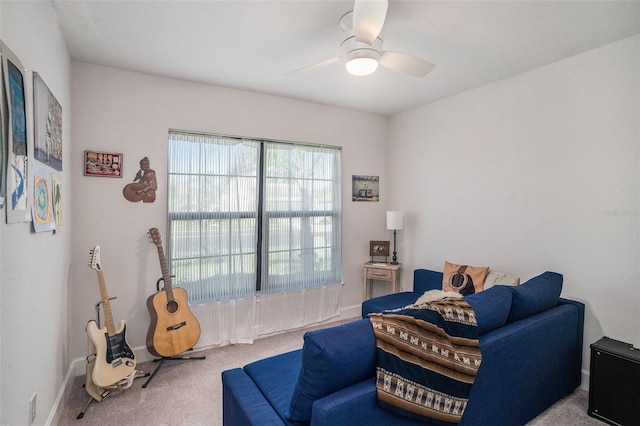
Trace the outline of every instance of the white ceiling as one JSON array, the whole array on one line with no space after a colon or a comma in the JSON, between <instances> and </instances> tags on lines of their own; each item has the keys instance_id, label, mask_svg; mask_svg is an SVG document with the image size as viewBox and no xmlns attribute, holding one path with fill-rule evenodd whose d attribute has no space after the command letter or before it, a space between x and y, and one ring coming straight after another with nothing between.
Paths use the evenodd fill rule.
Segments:
<instances>
[{"instance_id":1,"label":"white ceiling","mask_svg":"<svg viewBox=\"0 0 640 426\"><path fill-rule=\"evenodd\" d=\"M342 38L339 21L343 14L353 9L353 1L306 0L288 1L198 1L194 0L158 1L50 0L55 8L73 60L278 95L385 115L389 115L501 79L640 33L640 1L390 1L386 21L380 36L384 42L383 49L407 53L424 58L437 66L424 78L408 76L382 68L366 78L348 75L341 62L288 75L291 71L339 55Z\"/></svg>"}]
</instances>

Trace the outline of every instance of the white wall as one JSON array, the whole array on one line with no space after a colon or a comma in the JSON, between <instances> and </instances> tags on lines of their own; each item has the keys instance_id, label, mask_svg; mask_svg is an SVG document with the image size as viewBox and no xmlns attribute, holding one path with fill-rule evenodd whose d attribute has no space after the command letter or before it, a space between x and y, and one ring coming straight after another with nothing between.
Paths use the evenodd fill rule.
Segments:
<instances>
[{"instance_id":1,"label":"white wall","mask_svg":"<svg viewBox=\"0 0 640 426\"><path fill-rule=\"evenodd\" d=\"M390 186L399 189L390 193L390 204L407 212L406 226L400 237L399 252L407 268L426 267L441 270L445 260L493 268L526 279L548 270L564 274L563 296L584 302L586 306L584 369L589 367L588 346L604 335L640 346L640 238L640 166L640 35L394 116L390 121L388 142Z\"/></svg>"},{"instance_id":2,"label":"white wall","mask_svg":"<svg viewBox=\"0 0 640 426\"><path fill-rule=\"evenodd\" d=\"M71 108L70 101L70 60L50 2L2 2L0 4L0 37L18 57L26 69L27 96L31 96L32 70L39 73L62 107L63 115L63 227L56 233L33 233L31 223L5 224L6 207L0 211L0 249L1 351L1 386L0 425L28 425L28 403L33 394L37 394L36 402L37 414L34 425L46 422L61 388L70 364L68 345L68 316L69 300L68 287L70 263L69 253L73 234L74 213L71 209L72 192L69 185L71 159L75 154L70 149ZM33 149L29 146L29 162L33 163Z\"/></svg>"},{"instance_id":3,"label":"white wall","mask_svg":"<svg viewBox=\"0 0 640 426\"><path fill-rule=\"evenodd\" d=\"M146 354L145 340L150 318L144 301L154 292L157 278L161 276L156 249L147 236L148 228L158 227L165 241L166 217L166 168L168 128L334 145L343 147L343 274L344 282L342 308L359 316L362 293L361 264L367 260L369 240L386 237L385 220L387 185L385 151L387 119L379 116L278 97L130 72L83 63L72 62L72 103L73 115L71 167L74 197L73 210L79 212L73 225L75 233L73 257L70 342L72 357L85 357L87 344L84 329L86 321L94 317L94 306L100 297L95 273L86 266L90 247L100 244L102 262L109 294L119 298L111 303L115 319L128 321L127 335L131 345L140 349L138 356ZM123 186L132 181L138 169L138 162L147 155L160 183L155 203L130 203L122 195ZM124 153L124 178L83 177L82 154L84 150L110 151ZM378 203L352 203L351 198L351 178L353 174L380 175L382 200Z\"/></svg>"}]
</instances>

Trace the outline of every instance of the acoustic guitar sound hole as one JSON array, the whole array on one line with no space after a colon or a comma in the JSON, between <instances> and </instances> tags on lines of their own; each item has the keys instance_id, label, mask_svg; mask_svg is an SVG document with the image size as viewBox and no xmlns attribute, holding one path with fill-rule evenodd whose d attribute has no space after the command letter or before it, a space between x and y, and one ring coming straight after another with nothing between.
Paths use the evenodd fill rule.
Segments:
<instances>
[{"instance_id":1,"label":"acoustic guitar sound hole","mask_svg":"<svg viewBox=\"0 0 640 426\"><path fill-rule=\"evenodd\" d=\"M465 283L465 275L460 273L457 273L452 276L451 281L451 286L455 289L462 288Z\"/></svg>"},{"instance_id":2,"label":"acoustic guitar sound hole","mask_svg":"<svg viewBox=\"0 0 640 426\"><path fill-rule=\"evenodd\" d=\"M176 312L178 309L178 303L175 301L169 301L166 306L167 311L172 314Z\"/></svg>"}]
</instances>

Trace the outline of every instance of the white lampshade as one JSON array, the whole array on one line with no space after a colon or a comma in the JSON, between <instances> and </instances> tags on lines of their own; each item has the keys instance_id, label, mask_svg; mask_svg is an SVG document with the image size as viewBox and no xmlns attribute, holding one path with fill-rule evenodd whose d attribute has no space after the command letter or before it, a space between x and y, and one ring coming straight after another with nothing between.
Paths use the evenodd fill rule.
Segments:
<instances>
[{"instance_id":1,"label":"white lampshade","mask_svg":"<svg viewBox=\"0 0 640 426\"><path fill-rule=\"evenodd\" d=\"M403 215L401 211L387 211L387 230L399 230L403 229Z\"/></svg>"}]
</instances>

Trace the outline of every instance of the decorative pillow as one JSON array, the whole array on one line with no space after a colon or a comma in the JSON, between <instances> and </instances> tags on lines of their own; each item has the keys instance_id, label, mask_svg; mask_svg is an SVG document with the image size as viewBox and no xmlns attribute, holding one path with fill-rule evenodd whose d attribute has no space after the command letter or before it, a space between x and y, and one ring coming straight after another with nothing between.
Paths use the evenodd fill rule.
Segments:
<instances>
[{"instance_id":1,"label":"decorative pillow","mask_svg":"<svg viewBox=\"0 0 640 426\"><path fill-rule=\"evenodd\" d=\"M310 422L313 402L319 399L349 385L366 379L375 375L376 359L376 340L370 320L364 319L329 328L307 332L304 336L304 343L302 351L302 364L286 418L294 422ZM363 351L353 352L353 346L361 347Z\"/></svg>"},{"instance_id":2,"label":"decorative pillow","mask_svg":"<svg viewBox=\"0 0 640 426\"><path fill-rule=\"evenodd\" d=\"M510 276L496 271L490 270L484 282L484 291L496 285L500 285L515 286L520 284L520 278L518 277Z\"/></svg>"},{"instance_id":3,"label":"decorative pillow","mask_svg":"<svg viewBox=\"0 0 640 426\"><path fill-rule=\"evenodd\" d=\"M535 314L556 306L562 290L563 276L557 273L548 271L529 280L521 285L507 288L513 292L513 298L511 308L507 322L513 322Z\"/></svg>"},{"instance_id":4,"label":"decorative pillow","mask_svg":"<svg viewBox=\"0 0 640 426\"><path fill-rule=\"evenodd\" d=\"M465 265L458 265L445 261L442 291L453 291L465 295L476 293L482 291L484 283L489 271L489 267L480 267Z\"/></svg>"}]
</instances>

